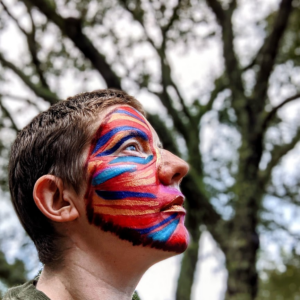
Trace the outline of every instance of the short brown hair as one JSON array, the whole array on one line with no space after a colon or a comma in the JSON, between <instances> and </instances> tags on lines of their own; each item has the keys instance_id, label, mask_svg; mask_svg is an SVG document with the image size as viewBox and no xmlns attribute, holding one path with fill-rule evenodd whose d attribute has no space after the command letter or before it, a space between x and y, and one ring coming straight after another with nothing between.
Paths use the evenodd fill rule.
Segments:
<instances>
[{"instance_id":1,"label":"short brown hair","mask_svg":"<svg viewBox=\"0 0 300 300\"><path fill-rule=\"evenodd\" d=\"M45 264L53 264L61 260L62 252L57 243L59 236L50 220L42 214L35 204L32 194L35 183L41 176L48 174L55 175L74 188L78 194L81 185L86 178L86 172L81 154L91 140L94 133L90 126L97 119L99 112L108 107L117 104L125 104L133 107L144 114L141 104L134 98L122 91L108 89L82 93L51 106L48 110L37 115L24 129L19 132L11 150L9 166L9 183L12 201L17 214L24 228L35 244L39 255L40 261Z\"/></svg>"}]
</instances>

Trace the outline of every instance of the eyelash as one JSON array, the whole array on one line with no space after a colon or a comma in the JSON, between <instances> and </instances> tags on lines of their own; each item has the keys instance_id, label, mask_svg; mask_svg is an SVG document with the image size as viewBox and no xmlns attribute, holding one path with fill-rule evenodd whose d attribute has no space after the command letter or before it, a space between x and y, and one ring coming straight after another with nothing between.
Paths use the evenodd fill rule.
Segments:
<instances>
[{"instance_id":1,"label":"eyelash","mask_svg":"<svg viewBox=\"0 0 300 300\"><path fill-rule=\"evenodd\" d=\"M138 151L138 147L134 144L129 144L131 145L127 145L124 149L125 150L127 150L127 148L131 147L135 147L135 150L128 150L129 151L133 151L137 152Z\"/></svg>"},{"instance_id":2,"label":"eyelash","mask_svg":"<svg viewBox=\"0 0 300 300\"><path fill-rule=\"evenodd\" d=\"M122 149L124 150L138 152L139 150L139 145L136 143L131 143L127 145ZM128 147L133 147L131 146L135 147L135 150L127 150Z\"/></svg>"}]
</instances>

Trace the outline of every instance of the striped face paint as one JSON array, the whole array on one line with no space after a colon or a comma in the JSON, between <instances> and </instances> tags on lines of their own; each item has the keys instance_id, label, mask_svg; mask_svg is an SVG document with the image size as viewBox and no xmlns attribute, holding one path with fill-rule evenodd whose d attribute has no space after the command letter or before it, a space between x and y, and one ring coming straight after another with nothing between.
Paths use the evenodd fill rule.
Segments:
<instances>
[{"instance_id":1,"label":"striped face paint","mask_svg":"<svg viewBox=\"0 0 300 300\"><path fill-rule=\"evenodd\" d=\"M185 209L181 206L185 197L175 188L166 186L160 183L158 169L161 163L160 149L154 144L153 137L149 124L143 116L133 108L126 106L116 106L118 107L106 115L92 143L87 163L89 176L89 186L85 198L89 222L107 231L114 233L121 238L129 241L136 245L142 245L179 253L183 252L188 244L188 234L184 224Z\"/></svg>"}]
</instances>

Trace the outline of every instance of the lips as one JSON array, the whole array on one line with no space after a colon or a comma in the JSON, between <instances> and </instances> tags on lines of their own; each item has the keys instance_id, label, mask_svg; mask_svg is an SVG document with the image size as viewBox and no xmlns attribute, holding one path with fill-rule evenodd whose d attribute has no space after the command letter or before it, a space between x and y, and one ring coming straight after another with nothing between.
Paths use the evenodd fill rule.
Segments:
<instances>
[{"instance_id":1,"label":"lips","mask_svg":"<svg viewBox=\"0 0 300 300\"><path fill-rule=\"evenodd\" d=\"M163 212L179 212L186 213L186 211L183 206L184 201L184 197L182 195L178 195L169 203L163 206L160 211Z\"/></svg>"}]
</instances>

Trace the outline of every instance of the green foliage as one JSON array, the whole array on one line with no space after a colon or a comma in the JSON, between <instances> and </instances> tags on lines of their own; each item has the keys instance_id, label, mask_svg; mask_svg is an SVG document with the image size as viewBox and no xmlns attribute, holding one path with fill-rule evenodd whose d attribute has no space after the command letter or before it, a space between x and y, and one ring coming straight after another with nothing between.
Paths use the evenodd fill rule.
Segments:
<instances>
[{"instance_id":1,"label":"green foliage","mask_svg":"<svg viewBox=\"0 0 300 300\"><path fill-rule=\"evenodd\" d=\"M271 268L263 270L263 279L260 280L259 292L258 295L257 300L299 300L300 298L300 256L294 252L290 254L285 254L283 257L284 266L284 270L279 270L275 265Z\"/></svg>"},{"instance_id":2,"label":"green foliage","mask_svg":"<svg viewBox=\"0 0 300 300\"><path fill-rule=\"evenodd\" d=\"M9 287L17 285L22 284L26 281L26 272L27 274L25 267L24 262L18 259L15 259L14 263L10 264L7 261L3 252L1 250L0 253L0 281L4 283L5 285Z\"/></svg>"}]
</instances>

